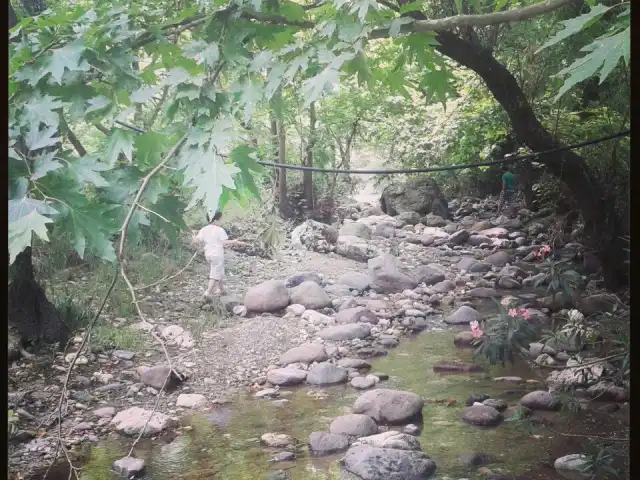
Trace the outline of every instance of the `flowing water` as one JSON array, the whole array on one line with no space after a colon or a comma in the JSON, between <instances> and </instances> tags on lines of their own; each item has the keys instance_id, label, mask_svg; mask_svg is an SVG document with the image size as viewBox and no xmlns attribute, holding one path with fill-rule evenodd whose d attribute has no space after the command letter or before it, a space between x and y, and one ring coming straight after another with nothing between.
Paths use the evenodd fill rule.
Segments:
<instances>
[{"instance_id":1,"label":"flowing water","mask_svg":"<svg viewBox=\"0 0 640 480\"><path fill-rule=\"evenodd\" d=\"M348 412L359 393L348 385L321 389L328 397L318 400L312 394L318 390L306 387L290 390L289 401L282 407L268 400L257 400L247 395L237 399L232 404L220 406L208 412L195 414L182 421L191 428L167 444L140 443L135 456L147 459L146 479L162 480L177 479L192 480L210 478L233 480L267 478L272 469L288 469L295 480L338 479L336 459L340 456L317 458L309 456L304 445L311 431L327 431L332 418ZM482 451L495 457L495 463L488 466L494 471L520 475L537 463L545 446L544 441L532 442L530 435L515 422L506 422L497 428L483 429L464 424L458 417L467 397L472 394L485 393L513 404L528 390L535 389L534 385L501 383L491 380L496 376L514 375L533 379L533 374L524 362L506 368L485 366L484 373L464 374L439 374L433 372L432 365L441 361L472 361L472 351L454 348L453 343L454 330L426 332L404 341L387 356L372 360L373 370L387 373L391 378L380 387L413 391L426 397L420 441L424 451L437 462L437 477L481 478L457 464L458 454L470 451ZM84 480L105 480L114 475L108 471L113 461L127 454L129 443L114 435L93 449L82 476ZM259 437L265 432L278 432L292 434L301 444L296 462L272 465L268 461L274 453L259 445ZM434 403L435 400L456 400L454 405Z\"/></svg>"}]
</instances>

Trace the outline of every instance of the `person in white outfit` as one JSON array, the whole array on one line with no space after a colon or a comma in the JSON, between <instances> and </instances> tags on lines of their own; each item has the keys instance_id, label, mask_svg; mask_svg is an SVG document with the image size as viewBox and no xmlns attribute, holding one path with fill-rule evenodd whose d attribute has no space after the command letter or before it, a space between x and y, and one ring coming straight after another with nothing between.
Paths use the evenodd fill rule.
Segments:
<instances>
[{"instance_id":1,"label":"person in white outfit","mask_svg":"<svg viewBox=\"0 0 640 480\"><path fill-rule=\"evenodd\" d=\"M223 292L224 266L224 246L240 245L245 243L238 240L229 240L226 232L223 228L219 226L219 221L222 215L221 212L216 212L210 220L210 224L202 228L196 234L194 231L193 241L199 248L203 248L205 257L210 264L209 280L207 289L203 295L208 298L212 293L219 294Z\"/></svg>"}]
</instances>

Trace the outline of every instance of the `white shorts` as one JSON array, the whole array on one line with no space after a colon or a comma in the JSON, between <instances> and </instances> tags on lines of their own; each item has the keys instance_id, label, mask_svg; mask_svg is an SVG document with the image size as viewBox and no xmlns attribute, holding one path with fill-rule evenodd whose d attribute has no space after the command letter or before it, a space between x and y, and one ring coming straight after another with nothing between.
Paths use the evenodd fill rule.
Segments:
<instances>
[{"instance_id":1,"label":"white shorts","mask_svg":"<svg viewBox=\"0 0 640 480\"><path fill-rule=\"evenodd\" d=\"M223 279L225 271L224 270L224 257L216 256L210 256L206 257L210 264L210 268L209 279L219 281Z\"/></svg>"}]
</instances>

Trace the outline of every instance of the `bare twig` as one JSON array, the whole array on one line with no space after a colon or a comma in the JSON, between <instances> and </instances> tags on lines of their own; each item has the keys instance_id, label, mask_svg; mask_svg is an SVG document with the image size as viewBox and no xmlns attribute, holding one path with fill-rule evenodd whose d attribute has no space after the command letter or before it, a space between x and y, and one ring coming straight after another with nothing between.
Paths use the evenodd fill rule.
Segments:
<instances>
[{"instance_id":1,"label":"bare twig","mask_svg":"<svg viewBox=\"0 0 640 480\"><path fill-rule=\"evenodd\" d=\"M154 215L158 217L167 223L171 223L171 222L161 215L154 211L147 208L140 204L137 204L138 208Z\"/></svg>"},{"instance_id":2,"label":"bare twig","mask_svg":"<svg viewBox=\"0 0 640 480\"><path fill-rule=\"evenodd\" d=\"M156 282L148 285L137 287L133 290L138 291L143 290L160 284L175 278L185 271L190 265L194 259L195 259L199 252L196 251L185 266L184 268L183 268L175 274L170 276L166 276Z\"/></svg>"},{"instance_id":3,"label":"bare twig","mask_svg":"<svg viewBox=\"0 0 640 480\"><path fill-rule=\"evenodd\" d=\"M81 343L67 370L57 408L58 418L58 442L70 466L70 479L74 475L78 479L78 470L73 464L66 451L66 447L62 442L62 411L66 404L66 398L69 379L81 351L85 348L91 332L104 308L108 299L112 292L120 273L124 278L132 293L135 306L142 319L146 321L136 300L135 293L125 272L123 258L128 226L135 211L139 206L138 202L146 189L152 177L167 163L173 158L186 139L186 134L177 143L161 162L152 169L144 178L120 230L120 241L117 259L116 271L98 309L84 335ZM169 373L163 385L163 389L172 372L171 361L163 341L153 334L154 338L160 343L164 350L170 365ZM148 422L155 412L155 408L147 421ZM146 423L141 433L141 435L147 427ZM162 394L162 389L159 393L159 398Z\"/></svg>"},{"instance_id":4,"label":"bare twig","mask_svg":"<svg viewBox=\"0 0 640 480\"><path fill-rule=\"evenodd\" d=\"M597 359L590 362L582 363L578 365L570 366L559 366L545 365L534 361L533 363L537 366L545 368L560 370L575 369L581 369L587 366L598 364L607 361L624 357L627 353L623 353L619 354L613 355L606 357Z\"/></svg>"}]
</instances>

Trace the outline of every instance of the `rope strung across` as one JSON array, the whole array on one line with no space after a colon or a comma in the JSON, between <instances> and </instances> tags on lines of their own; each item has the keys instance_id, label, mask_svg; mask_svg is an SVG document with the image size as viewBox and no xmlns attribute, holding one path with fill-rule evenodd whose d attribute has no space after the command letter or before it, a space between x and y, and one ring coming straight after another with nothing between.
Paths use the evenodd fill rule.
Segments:
<instances>
[{"instance_id":1,"label":"rope strung across","mask_svg":"<svg viewBox=\"0 0 640 480\"><path fill-rule=\"evenodd\" d=\"M630 129L613 134L579 143L540 152L515 156L509 156L499 160L469 164L456 165L437 167L431 167L412 169L393 169L351 170L324 168L285 164L256 160L256 163L264 166L280 168L289 170L308 171L326 173L361 174L385 175L390 174L403 174L424 173L446 171L458 170L503 164L514 163L521 160L530 159L583 147L630 135ZM146 131L136 126L132 125L116 120L115 123L139 133L147 133Z\"/></svg>"}]
</instances>

